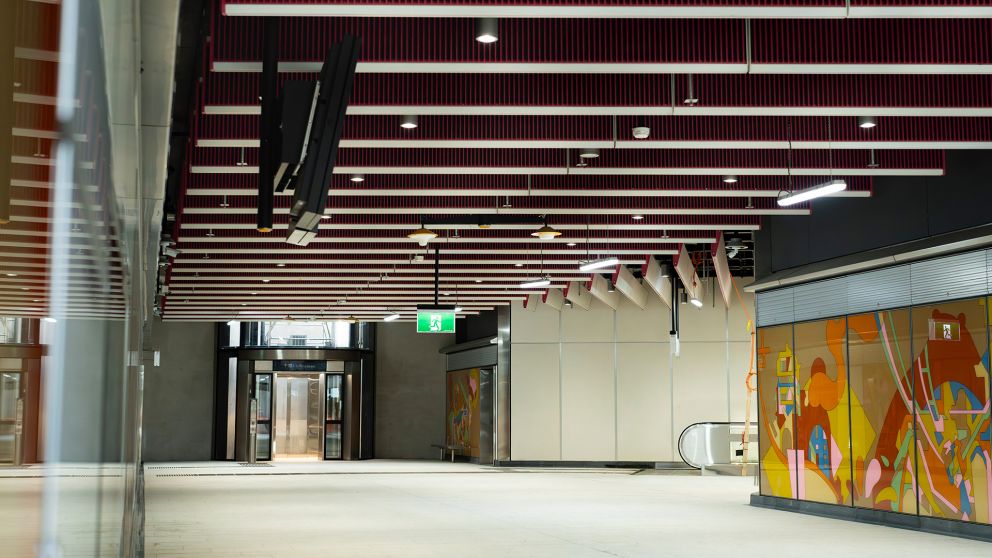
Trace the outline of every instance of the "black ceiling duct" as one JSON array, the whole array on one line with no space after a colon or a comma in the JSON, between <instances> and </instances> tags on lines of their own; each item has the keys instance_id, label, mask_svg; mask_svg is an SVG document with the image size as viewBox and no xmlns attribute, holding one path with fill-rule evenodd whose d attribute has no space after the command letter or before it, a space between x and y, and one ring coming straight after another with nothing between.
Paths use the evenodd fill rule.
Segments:
<instances>
[{"instance_id":1,"label":"black ceiling duct","mask_svg":"<svg viewBox=\"0 0 992 558\"><path fill-rule=\"evenodd\" d=\"M351 95L360 42L356 37L347 35L337 44L330 48L316 82L286 82L282 92L279 161L275 168L272 185L275 191L291 191L294 195L294 202L290 209L290 219L287 243L305 246L316 236L324 210L346 114L347 105Z\"/></svg>"}]
</instances>

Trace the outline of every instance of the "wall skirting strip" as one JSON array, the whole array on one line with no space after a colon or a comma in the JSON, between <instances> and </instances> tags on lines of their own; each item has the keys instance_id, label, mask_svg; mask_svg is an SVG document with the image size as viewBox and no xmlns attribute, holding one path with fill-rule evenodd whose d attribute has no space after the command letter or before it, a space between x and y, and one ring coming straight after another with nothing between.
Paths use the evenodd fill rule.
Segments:
<instances>
[{"instance_id":1,"label":"wall skirting strip","mask_svg":"<svg viewBox=\"0 0 992 558\"><path fill-rule=\"evenodd\" d=\"M753 492L749 501L752 506L795 512L837 519L875 524L924 532L992 542L992 525L987 525L962 521L936 518L878 510L859 508L761 495Z\"/></svg>"}]
</instances>

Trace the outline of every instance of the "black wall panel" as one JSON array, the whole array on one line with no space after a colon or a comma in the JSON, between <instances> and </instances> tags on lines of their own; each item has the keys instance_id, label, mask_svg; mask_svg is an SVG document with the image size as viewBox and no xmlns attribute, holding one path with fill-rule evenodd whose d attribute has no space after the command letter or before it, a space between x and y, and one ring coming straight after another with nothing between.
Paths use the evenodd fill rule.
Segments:
<instances>
[{"instance_id":1,"label":"black wall panel","mask_svg":"<svg viewBox=\"0 0 992 558\"><path fill-rule=\"evenodd\" d=\"M876 177L872 198L835 198L814 202L812 216L765 217L762 222L762 229L756 233L756 277L760 279L773 273L808 264L987 224L992 222L992 151L952 151L947 153L947 174L940 177ZM884 151L878 156L884 160Z\"/></svg>"}]
</instances>

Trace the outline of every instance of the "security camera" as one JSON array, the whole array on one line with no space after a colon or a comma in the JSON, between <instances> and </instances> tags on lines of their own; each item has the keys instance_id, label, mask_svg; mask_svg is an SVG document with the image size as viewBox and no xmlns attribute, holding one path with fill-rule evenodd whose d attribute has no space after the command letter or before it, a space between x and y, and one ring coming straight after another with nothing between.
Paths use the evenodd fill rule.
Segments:
<instances>
[{"instance_id":1,"label":"security camera","mask_svg":"<svg viewBox=\"0 0 992 558\"><path fill-rule=\"evenodd\" d=\"M728 258L732 259L737 256L740 251L746 248L746 246L742 240L742 239L735 237L730 240L725 246L728 252L727 254Z\"/></svg>"},{"instance_id":2,"label":"security camera","mask_svg":"<svg viewBox=\"0 0 992 558\"><path fill-rule=\"evenodd\" d=\"M646 139L650 136L650 128L645 126L637 126L632 129L633 138L641 140Z\"/></svg>"}]
</instances>

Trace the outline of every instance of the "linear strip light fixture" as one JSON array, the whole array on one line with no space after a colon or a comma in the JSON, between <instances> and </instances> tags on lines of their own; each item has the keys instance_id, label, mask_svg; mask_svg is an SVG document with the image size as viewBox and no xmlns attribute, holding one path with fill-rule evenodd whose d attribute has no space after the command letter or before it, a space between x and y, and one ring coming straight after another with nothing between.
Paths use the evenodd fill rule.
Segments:
<instances>
[{"instance_id":1,"label":"linear strip light fixture","mask_svg":"<svg viewBox=\"0 0 992 558\"><path fill-rule=\"evenodd\" d=\"M778 198L777 202L779 206L785 207L841 192L847 189L847 184L845 180L841 179L836 179L800 191L788 193Z\"/></svg>"},{"instance_id":2,"label":"linear strip light fixture","mask_svg":"<svg viewBox=\"0 0 992 558\"><path fill-rule=\"evenodd\" d=\"M588 261L582 264L579 268L580 271L591 271L618 265L620 261L615 257L610 257L608 258Z\"/></svg>"},{"instance_id":3,"label":"linear strip light fixture","mask_svg":"<svg viewBox=\"0 0 992 558\"><path fill-rule=\"evenodd\" d=\"M545 287L549 286L552 283L549 277L546 276L543 278L532 281L526 282L520 284L520 288L525 289Z\"/></svg>"},{"instance_id":4,"label":"linear strip light fixture","mask_svg":"<svg viewBox=\"0 0 992 558\"><path fill-rule=\"evenodd\" d=\"M384 323L385 322L389 322L394 321L400 318L401 317L399 313L394 312L394 313L388 315L383 318Z\"/></svg>"}]
</instances>

